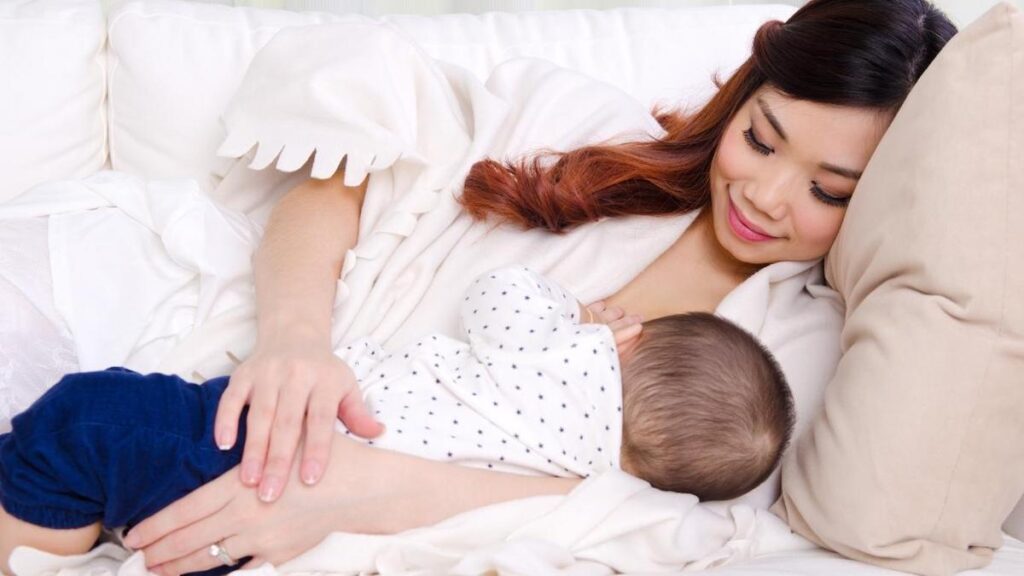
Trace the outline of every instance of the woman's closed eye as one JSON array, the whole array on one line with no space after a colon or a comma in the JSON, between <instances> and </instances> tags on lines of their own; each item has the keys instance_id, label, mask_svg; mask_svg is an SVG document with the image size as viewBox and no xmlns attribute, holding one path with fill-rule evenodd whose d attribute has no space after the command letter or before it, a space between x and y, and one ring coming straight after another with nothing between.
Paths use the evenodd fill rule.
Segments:
<instances>
[{"instance_id":1,"label":"woman's closed eye","mask_svg":"<svg viewBox=\"0 0 1024 576\"><path fill-rule=\"evenodd\" d=\"M830 206L839 207L844 207L848 205L849 201L849 197L838 196L831 194L822 188L816 181L812 181L810 190L813 196L820 201ZM754 131L753 124L751 127L743 131L744 138L750 147L755 151L765 156L769 156L775 152L773 148L761 142Z\"/></svg>"},{"instance_id":2,"label":"woman's closed eye","mask_svg":"<svg viewBox=\"0 0 1024 576\"><path fill-rule=\"evenodd\" d=\"M828 205L838 207L844 207L848 205L851 198L832 195L827 192L820 187L817 182L812 181L811 192L818 200Z\"/></svg>"},{"instance_id":3,"label":"woman's closed eye","mask_svg":"<svg viewBox=\"0 0 1024 576\"><path fill-rule=\"evenodd\" d=\"M774 153L774 149L764 144L759 140L754 132L753 125L743 132L745 140L752 149L761 154L767 156Z\"/></svg>"}]
</instances>

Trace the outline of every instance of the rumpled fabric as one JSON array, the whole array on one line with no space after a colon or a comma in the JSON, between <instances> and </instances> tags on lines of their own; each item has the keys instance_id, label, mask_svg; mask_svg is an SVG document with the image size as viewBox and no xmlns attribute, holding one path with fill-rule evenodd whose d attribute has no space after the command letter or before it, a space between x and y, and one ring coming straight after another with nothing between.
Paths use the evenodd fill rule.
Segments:
<instances>
[{"instance_id":1,"label":"rumpled fabric","mask_svg":"<svg viewBox=\"0 0 1024 576\"><path fill-rule=\"evenodd\" d=\"M306 553L277 567L267 563L252 569L234 572L255 576L285 574L379 574L458 575L498 574L597 576L612 574L668 573L701 570L737 562L761 554L813 550L815 546L791 533L782 521L765 510L737 504L724 513L715 512L700 504L695 496L663 492L616 469L583 481L570 497L545 496L503 503L465 513L433 526L388 536L334 533ZM121 576L145 576L143 553L130 553L109 542L82 556L60 557L21 547L11 557L12 568L19 574L48 573L63 576L106 573Z\"/></svg>"}]
</instances>

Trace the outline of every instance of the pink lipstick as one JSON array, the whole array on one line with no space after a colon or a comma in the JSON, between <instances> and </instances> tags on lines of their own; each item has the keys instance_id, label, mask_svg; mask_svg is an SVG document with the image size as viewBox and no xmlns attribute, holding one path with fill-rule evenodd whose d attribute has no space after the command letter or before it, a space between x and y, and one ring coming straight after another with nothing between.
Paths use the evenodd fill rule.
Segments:
<instances>
[{"instance_id":1,"label":"pink lipstick","mask_svg":"<svg viewBox=\"0 0 1024 576\"><path fill-rule=\"evenodd\" d=\"M728 217L729 223L735 234L742 239L752 242L762 242L776 239L775 237L765 234L761 229L750 223L737 211L730 197L729 202L729 215Z\"/></svg>"}]
</instances>

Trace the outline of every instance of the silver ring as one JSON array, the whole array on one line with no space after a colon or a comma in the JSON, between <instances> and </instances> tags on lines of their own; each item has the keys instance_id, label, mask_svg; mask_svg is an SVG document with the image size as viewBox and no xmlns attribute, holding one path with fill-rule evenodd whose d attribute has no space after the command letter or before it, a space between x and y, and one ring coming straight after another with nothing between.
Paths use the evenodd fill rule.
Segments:
<instances>
[{"instance_id":1,"label":"silver ring","mask_svg":"<svg viewBox=\"0 0 1024 576\"><path fill-rule=\"evenodd\" d=\"M218 559L224 566L234 566L237 562L230 555L222 545L223 540L221 543L216 543L211 545L208 550L209 555Z\"/></svg>"}]
</instances>

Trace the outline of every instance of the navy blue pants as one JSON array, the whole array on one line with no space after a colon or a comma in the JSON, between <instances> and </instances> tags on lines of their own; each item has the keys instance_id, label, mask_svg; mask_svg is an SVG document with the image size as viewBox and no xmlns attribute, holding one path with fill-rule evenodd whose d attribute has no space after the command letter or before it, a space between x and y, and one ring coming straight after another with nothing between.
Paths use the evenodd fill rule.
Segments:
<instances>
[{"instance_id":1,"label":"navy blue pants","mask_svg":"<svg viewBox=\"0 0 1024 576\"><path fill-rule=\"evenodd\" d=\"M181 497L239 464L245 437L245 412L240 420L238 440L230 451L219 451L213 437L213 425L218 403L229 377L214 378L199 386L173 376L158 374L143 375L124 368L110 368L103 371L67 375L12 422L12 432L0 436L0 503L10 515L37 526L59 529L81 528L99 521L108 528L135 525Z\"/></svg>"}]
</instances>

